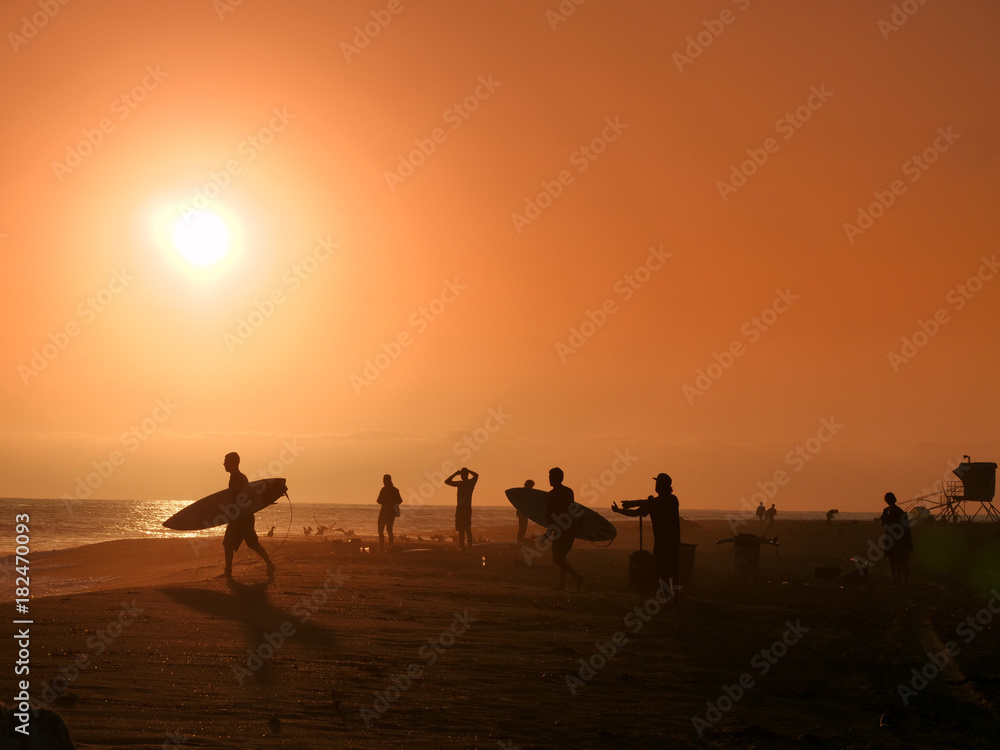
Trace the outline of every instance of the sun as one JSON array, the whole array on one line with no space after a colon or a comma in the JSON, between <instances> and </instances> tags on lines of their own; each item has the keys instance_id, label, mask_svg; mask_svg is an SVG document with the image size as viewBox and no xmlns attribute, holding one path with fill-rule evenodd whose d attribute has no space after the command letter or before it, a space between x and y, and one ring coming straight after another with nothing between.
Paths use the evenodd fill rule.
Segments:
<instances>
[{"instance_id":1,"label":"sun","mask_svg":"<svg viewBox=\"0 0 1000 750\"><path fill-rule=\"evenodd\" d=\"M186 212L175 224L173 232L174 246L183 258L192 265L203 267L212 266L224 258L230 246L230 234L226 223L216 214L209 211Z\"/></svg>"}]
</instances>

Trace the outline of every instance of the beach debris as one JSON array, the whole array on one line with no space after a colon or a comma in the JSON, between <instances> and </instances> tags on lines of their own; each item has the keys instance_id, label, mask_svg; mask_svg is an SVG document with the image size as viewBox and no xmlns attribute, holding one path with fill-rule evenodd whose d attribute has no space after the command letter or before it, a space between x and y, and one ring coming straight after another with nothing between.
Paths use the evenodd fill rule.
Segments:
<instances>
[{"instance_id":1,"label":"beach debris","mask_svg":"<svg viewBox=\"0 0 1000 750\"><path fill-rule=\"evenodd\" d=\"M281 730L281 723L279 715L272 715L269 720L269 725L270 731L274 734L279 734Z\"/></svg>"}]
</instances>

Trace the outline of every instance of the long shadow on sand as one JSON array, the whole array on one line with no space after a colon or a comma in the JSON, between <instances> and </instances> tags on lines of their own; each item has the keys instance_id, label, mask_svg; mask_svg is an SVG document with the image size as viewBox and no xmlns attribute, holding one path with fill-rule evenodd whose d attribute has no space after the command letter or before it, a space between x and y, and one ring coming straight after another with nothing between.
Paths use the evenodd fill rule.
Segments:
<instances>
[{"instance_id":1,"label":"long shadow on sand","mask_svg":"<svg viewBox=\"0 0 1000 750\"><path fill-rule=\"evenodd\" d=\"M303 615L285 611L275 606L268 600L267 583L248 585L232 581L228 583L229 592L196 588L161 588L157 589L181 605L211 616L244 624L251 649L263 640L264 634L271 634L280 630L283 624L290 623L294 628L294 634L290 639L326 649L336 648L337 642L334 632L309 620L303 621Z\"/></svg>"}]
</instances>

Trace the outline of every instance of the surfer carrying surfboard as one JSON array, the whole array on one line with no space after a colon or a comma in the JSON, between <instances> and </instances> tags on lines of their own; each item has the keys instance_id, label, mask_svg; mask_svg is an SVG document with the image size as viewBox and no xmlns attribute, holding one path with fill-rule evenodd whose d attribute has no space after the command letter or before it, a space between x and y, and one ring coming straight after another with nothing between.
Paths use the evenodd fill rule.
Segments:
<instances>
[{"instance_id":1,"label":"surfer carrying surfboard","mask_svg":"<svg viewBox=\"0 0 1000 750\"><path fill-rule=\"evenodd\" d=\"M670 476L661 472L655 479L655 496L650 496L645 500L623 501L620 509L616 503L612 503L612 511L631 517L642 516L649 516L653 528L654 538L653 557L662 587L677 603L680 534L679 513L679 503L672 491L672 480Z\"/></svg>"},{"instance_id":2,"label":"surfer carrying surfboard","mask_svg":"<svg viewBox=\"0 0 1000 750\"><path fill-rule=\"evenodd\" d=\"M459 536L459 550L467 549L470 553L473 540L471 527L472 521L472 494L479 477L478 473L464 467L445 480L445 484L457 488L457 502L455 520L455 528ZM467 539L466 546L463 546L463 538Z\"/></svg>"},{"instance_id":3,"label":"surfer carrying surfboard","mask_svg":"<svg viewBox=\"0 0 1000 750\"><path fill-rule=\"evenodd\" d=\"M235 551L245 542L248 548L256 552L266 562L268 579L274 577L275 567L264 548L260 544L254 527L255 515L251 513L232 519L227 525L223 540L225 555L225 578L232 578L232 562ZM236 452L229 452L224 459L224 467L230 475L229 486L232 501L239 507L246 505L238 503L240 496L249 494L249 480L239 469L240 457Z\"/></svg>"},{"instance_id":4,"label":"surfer carrying surfboard","mask_svg":"<svg viewBox=\"0 0 1000 750\"><path fill-rule=\"evenodd\" d=\"M565 580L567 572L574 578L578 591L582 588L583 576L574 570L567 561L567 555L571 550L576 537L572 523L566 529L559 522L558 517L568 518L570 506L574 503L575 498L573 490L563 484L564 474L561 468L556 467L549 470L549 482L552 488L546 495L546 507L550 521L546 533L550 534L553 562L560 568L559 583L555 590L565 590Z\"/></svg>"}]
</instances>

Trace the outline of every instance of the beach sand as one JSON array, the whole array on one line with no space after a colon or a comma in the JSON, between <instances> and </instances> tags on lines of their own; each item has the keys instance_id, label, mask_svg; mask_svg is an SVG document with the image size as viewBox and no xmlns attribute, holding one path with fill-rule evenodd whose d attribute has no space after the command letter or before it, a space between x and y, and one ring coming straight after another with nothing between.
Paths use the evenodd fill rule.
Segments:
<instances>
[{"instance_id":1,"label":"beach sand","mask_svg":"<svg viewBox=\"0 0 1000 750\"><path fill-rule=\"evenodd\" d=\"M557 575L547 552L527 565L510 528L474 528L493 543L463 554L439 544L403 542L389 555L317 538L292 537L275 554L279 575L270 585L246 548L237 554L235 583L221 579L222 551L219 539L196 545L185 539L110 542L48 555L32 563L31 679L33 695L61 713L79 747L306 748L595 748L599 747L810 748L997 747L998 631L990 605L1000 611L1000 544L995 529L918 528L910 586L890 587L885 561L877 563L867 584L853 586L815 578L814 566L837 563L848 573L850 555L866 555L879 530L867 522L789 522L776 528L783 546L762 548L759 581L735 580L732 544L714 544L731 533L726 523L684 524L683 541L697 544L693 581L676 605L661 605L647 592L647 610L626 583L628 553L638 547L636 521L622 521L619 538L607 549L578 541L569 561L587 577L584 592L554 592ZM12 649L8 649L0 684L5 703L15 696ZM898 685L911 686L914 668L932 677L903 704ZM940 670L927 657L952 641L959 650ZM985 611L992 621L975 629L962 621Z\"/></svg>"}]
</instances>

